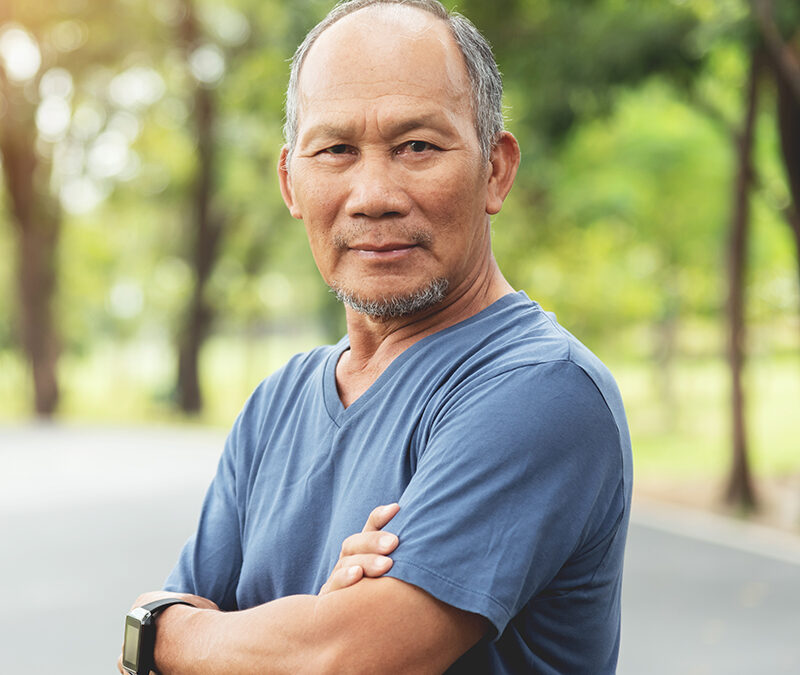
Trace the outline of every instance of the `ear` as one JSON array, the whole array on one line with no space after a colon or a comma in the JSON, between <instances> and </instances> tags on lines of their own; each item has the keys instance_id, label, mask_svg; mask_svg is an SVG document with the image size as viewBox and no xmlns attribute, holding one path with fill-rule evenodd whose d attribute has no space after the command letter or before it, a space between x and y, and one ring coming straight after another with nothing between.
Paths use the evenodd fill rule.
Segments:
<instances>
[{"instance_id":1,"label":"ear","mask_svg":"<svg viewBox=\"0 0 800 675\"><path fill-rule=\"evenodd\" d=\"M486 206L486 213L493 216L500 211L503 203L513 184L520 162L520 150L518 142L511 133L504 131L499 136L492 150L489 163L491 169L488 180Z\"/></svg>"},{"instance_id":2,"label":"ear","mask_svg":"<svg viewBox=\"0 0 800 675\"><path fill-rule=\"evenodd\" d=\"M293 191L292 182L287 162L288 158L288 148L284 145L280 154L277 169L281 194L286 205L291 215L297 219L302 219L302 214L300 209L296 202Z\"/></svg>"}]
</instances>

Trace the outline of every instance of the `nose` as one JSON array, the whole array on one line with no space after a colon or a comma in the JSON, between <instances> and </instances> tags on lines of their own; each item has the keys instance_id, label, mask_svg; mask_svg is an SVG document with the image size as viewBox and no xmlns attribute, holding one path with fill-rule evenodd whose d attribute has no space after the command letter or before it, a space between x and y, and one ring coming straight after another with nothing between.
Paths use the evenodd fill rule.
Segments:
<instances>
[{"instance_id":1,"label":"nose","mask_svg":"<svg viewBox=\"0 0 800 675\"><path fill-rule=\"evenodd\" d=\"M348 216L356 218L360 217L375 218L401 217L407 214L410 208L410 199L403 184L398 178L396 169L393 170L391 159L386 158L362 156L355 167L351 169L351 181L347 204Z\"/></svg>"}]
</instances>

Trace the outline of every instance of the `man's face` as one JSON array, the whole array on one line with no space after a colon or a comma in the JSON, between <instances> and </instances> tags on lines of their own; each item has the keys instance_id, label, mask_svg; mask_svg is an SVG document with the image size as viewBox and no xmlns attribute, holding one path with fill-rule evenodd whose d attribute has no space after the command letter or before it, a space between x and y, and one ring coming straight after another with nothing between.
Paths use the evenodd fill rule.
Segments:
<instances>
[{"instance_id":1,"label":"man's face","mask_svg":"<svg viewBox=\"0 0 800 675\"><path fill-rule=\"evenodd\" d=\"M474 283L491 255L487 206L488 164L482 159L473 119L470 86L463 59L445 24L418 9L382 6L354 12L326 30L309 51L301 73L297 142L288 171L281 171L282 190L292 215L304 221L315 261L325 281L332 287L363 301L380 303L388 299L408 298L444 279L451 294Z\"/></svg>"}]
</instances>

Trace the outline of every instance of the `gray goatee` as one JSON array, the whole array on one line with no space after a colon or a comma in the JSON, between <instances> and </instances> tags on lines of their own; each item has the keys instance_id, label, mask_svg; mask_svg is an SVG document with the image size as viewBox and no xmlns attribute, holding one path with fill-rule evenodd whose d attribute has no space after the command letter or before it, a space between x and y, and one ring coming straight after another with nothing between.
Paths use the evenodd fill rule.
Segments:
<instances>
[{"instance_id":1,"label":"gray goatee","mask_svg":"<svg viewBox=\"0 0 800 675\"><path fill-rule=\"evenodd\" d=\"M448 286L448 279L436 278L423 288L404 296L398 295L380 298L376 300L364 298L349 290L331 284L330 288L336 298L356 311L375 319L389 319L409 316L425 310L439 303L444 299Z\"/></svg>"}]
</instances>

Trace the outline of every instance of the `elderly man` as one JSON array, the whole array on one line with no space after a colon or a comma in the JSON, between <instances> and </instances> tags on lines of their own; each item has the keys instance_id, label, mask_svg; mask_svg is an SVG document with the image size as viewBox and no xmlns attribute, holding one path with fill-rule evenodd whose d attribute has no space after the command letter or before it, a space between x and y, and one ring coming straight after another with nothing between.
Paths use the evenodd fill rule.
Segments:
<instances>
[{"instance_id":1,"label":"elderly man","mask_svg":"<svg viewBox=\"0 0 800 675\"><path fill-rule=\"evenodd\" d=\"M292 216L303 221L320 274L345 305L348 334L342 341L295 357L258 387L234 425L206 499L196 534L187 544L163 591L141 595L128 618L123 658L130 672L156 666L161 673L508 673L613 673L618 654L622 563L631 489L630 444L622 404L612 379L601 363L524 293L515 293L499 271L490 247L490 217L499 212L520 164L517 141L503 127L500 78L489 47L471 23L432 0L357 0L340 4L310 33L295 55L287 98L286 143L277 168L282 194Z\"/></svg>"}]
</instances>

